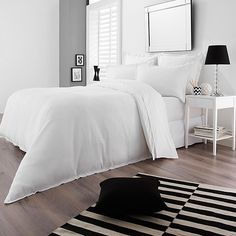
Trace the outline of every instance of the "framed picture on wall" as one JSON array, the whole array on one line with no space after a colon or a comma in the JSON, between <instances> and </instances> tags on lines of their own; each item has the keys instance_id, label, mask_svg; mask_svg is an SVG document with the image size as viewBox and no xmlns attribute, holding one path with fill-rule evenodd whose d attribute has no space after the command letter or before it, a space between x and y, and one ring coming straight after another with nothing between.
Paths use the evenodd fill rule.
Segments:
<instances>
[{"instance_id":1,"label":"framed picture on wall","mask_svg":"<svg viewBox=\"0 0 236 236\"><path fill-rule=\"evenodd\" d=\"M76 54L75 59L75 65L78 66L84 66L84 55L82 54Z\"/></svg>"},{"instance_id":2,"label":"framed picture on wall","mask_svg":"<svg viewBox=\"0 0 236 236\"><path fill-rule=\"evenodd\" d=\"M77 67L73 67L72 69L71 67L71 81L74 82L81 82L82 80L82 68Z\"/></svg>"}]
</instances>

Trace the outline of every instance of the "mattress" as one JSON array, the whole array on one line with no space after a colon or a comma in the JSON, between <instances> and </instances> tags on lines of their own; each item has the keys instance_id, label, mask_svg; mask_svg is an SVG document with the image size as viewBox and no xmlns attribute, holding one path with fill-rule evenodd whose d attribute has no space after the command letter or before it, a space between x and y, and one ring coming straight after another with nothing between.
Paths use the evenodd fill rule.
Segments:
<instances>
[{"instance_id":1,"label":"mattress","mask_svg":"<svg viewBox=\"0 0 236 236\"><path fill-rule=\"evenodd\" d=\"M185 144L185 114L185 104L178 99L179 98L171 97L163 97L166 107L168 118L169 125L171 134L174 141L175 145L176 148L180 148L184 146ZM191 110L190 121L190 129L193 129L195 125L196 126L202 124L202 114L201 109L197 109L192 108ZM202 140L197 138L189 137L189 144L191 145L193 144L202 142Z\"/></svg>"},{"instance_id":2,"label":"mattress","mask_svg":"<svg viewBox=\"0 0 236 236\"><path fill-rule=\"evenodd\" d=\"M168 117L168 121L170 122L174 121L183 120L185 119L185 104L178 99L179 98L173 97L163 97L164 101L166 105L166 108ZM192 107L190 116L191 118L195 117L199 117L203 114L201 114L201 109L195 109L193 108Z\"/></svg>"}]
</instances>

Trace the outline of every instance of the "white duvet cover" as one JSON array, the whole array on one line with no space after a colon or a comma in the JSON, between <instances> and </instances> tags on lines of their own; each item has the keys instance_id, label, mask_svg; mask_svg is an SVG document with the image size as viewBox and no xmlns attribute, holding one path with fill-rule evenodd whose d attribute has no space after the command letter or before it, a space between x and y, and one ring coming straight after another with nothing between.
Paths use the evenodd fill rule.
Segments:
<instances>
[{"instance_id":1,"label":"white duvet cover","mask_svg":"<svg viewBox=\"0 0 236 236\"><path fill-rule=\"evenodd\" d=\"M0 135L19 147L26 153L18 169L4 203L11 203L30 195L88 175L142 160L151 156L155 158L165 157L170 158L178 158L169 130L165 106L161 95L149 86L136 81L117 81L101 82L85 87L63 88L29 89L17 92L9 98L0 128Z\"/></svg>"}]
</instances>

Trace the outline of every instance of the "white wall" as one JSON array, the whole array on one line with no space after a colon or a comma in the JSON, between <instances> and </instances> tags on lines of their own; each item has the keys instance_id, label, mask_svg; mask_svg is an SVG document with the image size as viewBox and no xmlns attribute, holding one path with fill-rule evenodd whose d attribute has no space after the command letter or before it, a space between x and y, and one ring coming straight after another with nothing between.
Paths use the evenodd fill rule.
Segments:
<instances>
[{"instance_id":1,"label":"white wall","mask_svg":"<svg viewBox=\"0 0 236 236\"><path fill-rule=\"evenodd\" d=\"M227 0L227 2L220 0L214 0L214 4L212 0L193 0L193 44L194 50L202 51L205 55L209 44L226 44L230 55L231 65L229 66L220 66L221 87L223 92L231 94L236 92L236 37L236 28L233 23L236 22L236 13L235 15L236 4L236 0ZM123 0L123 50L122 48L123 53L145 53L145 30L144 7L165 1L158 0ZM203 69L201 79L204 80L211 81L214 76L214 66L204 66Z\"/></svg>"},{"instance_id":2,"label":"white wall","mask_svg":"<svg viewBox=\"0 0 236 236\"><path fill-rule=\"evenodd\" d=\"M23 88L34 87L41 87L58 86L59 82L59 0L0 0L0 85L0 113L3 112L7 99L13 92Z\"/></svg>"},{"instance_id":3,"label":"white wall","mask_svg":"<svg viewBox=\"0 0 236 236\"><path fill-rule=\"evenodd\" d=\"M236 0L230 0L224 1L222 0L193 0L193 46L195 50L202 51L205 55L209 44L227 44L231 62L231 66L220 66L220 86L224 94L236 94L236 29L235 25L236 19L236 15L235 11L236 7ZM145 53L145 30L144 7L165 1L155 0L123 0L123 53ZM204 66L200 80L212 83L214 76L214 66ZM229 117L226 112L220 119L222 124L228 127L230 126L230 115Z\"/></svg>"},{"instance_id":4,"label":"white wall","mask_svg":"<svg viewBox=\"0 0 236 236\"><path fill-rule=\"evenodd\" d=\"M123 0L122 15L122 49L123 53L136 53L136 54L145 52L145 27L144 6L144 0Z\"/></svg>"}]
</instances>

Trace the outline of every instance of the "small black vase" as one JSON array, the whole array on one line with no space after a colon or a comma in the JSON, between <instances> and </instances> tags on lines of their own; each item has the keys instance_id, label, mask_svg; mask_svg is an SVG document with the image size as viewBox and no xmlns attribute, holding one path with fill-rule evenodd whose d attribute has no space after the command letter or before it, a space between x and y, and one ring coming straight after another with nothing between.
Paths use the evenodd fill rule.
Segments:
<instances>
[{"instance_id":1,"label":"small black vase","mask_svg":"<svg viewBox=\"0 0 236 236\"><path fill-rule=\"evenodd\" d=\"M97 81L100 81L100 77L99 76L100 72L100 68L97 68Z\"/></svg>"},{"instance_id":2,"label":"small black vase","mask_svg":"<svg viewBox=\"0 0 236 236\"><path fill-rule=\"evenodd\" d=\"M201 95L201 92L202 90L200 86L197 86L193 88L194 95Z\"/></svg>"},{"instance_id":3,"label":"small black vase","mask_svg":"<svg viewBox=\"0 0 236 236\"><path fill-rule=\"evenodd\" d=\"M99 76L100 68L97 67L99 66L94 66L94 76L93 81L100 81Z\"/></svg>"}]
</instances>

